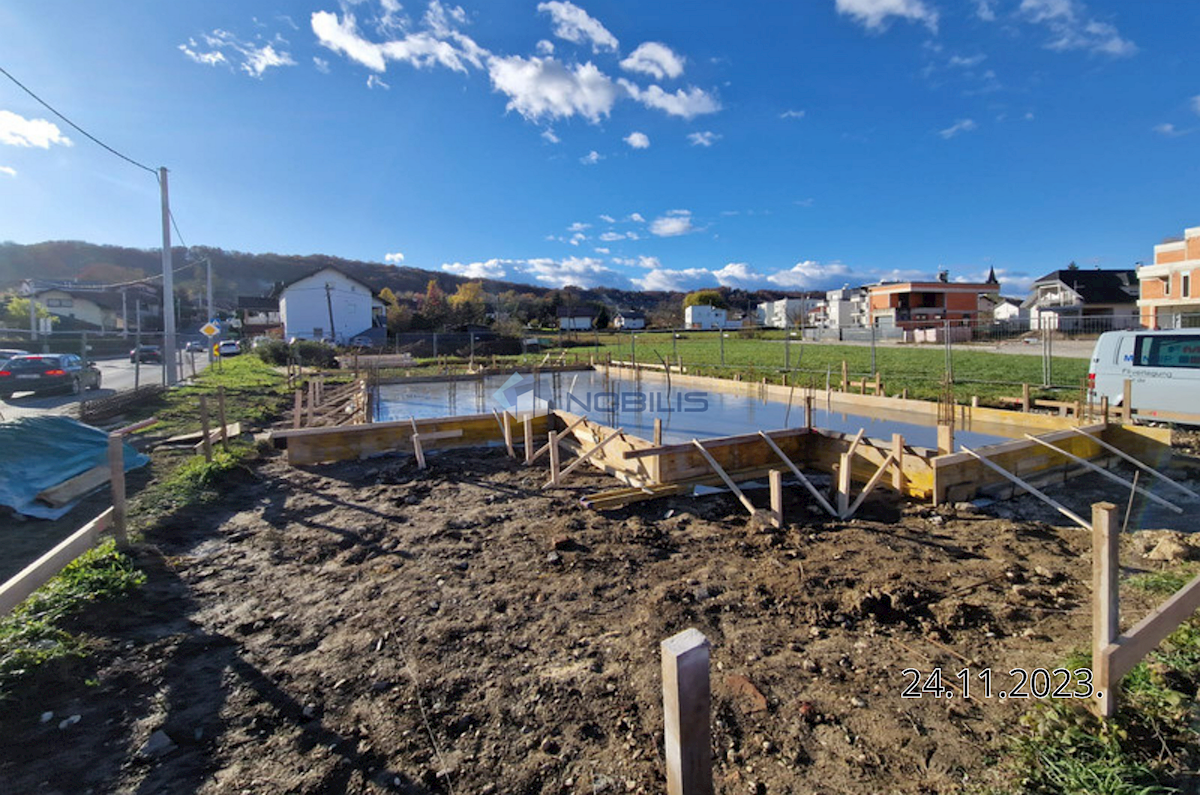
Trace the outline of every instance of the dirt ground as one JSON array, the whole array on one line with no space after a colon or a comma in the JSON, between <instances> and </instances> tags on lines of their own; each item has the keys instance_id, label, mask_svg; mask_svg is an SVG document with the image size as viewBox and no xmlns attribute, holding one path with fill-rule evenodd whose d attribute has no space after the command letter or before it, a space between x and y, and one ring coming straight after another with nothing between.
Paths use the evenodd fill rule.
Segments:
<instances>
[{"instance_id":1,"label":"dirt ground","mask_svg":"<svg viewBox=\"0 0 1200 795\"><path fill-rule=\"evenodd\" d=\"M544 467L526 468L494 449L438 454L422 472L406 456L293 470L276 457L260 462L229 485L221 503L169 517L136 550L149 581L134 597L97 607L74 623L95 649L87 660L47 667L0 710L0 790L25 793L403 792L408 793L655 793L663 790L660 640L693 626L712 641L714 767L720 793L951 793L998 781L1000 742L1030 700L902 698L906 668L946 671L993 669L997 689L1011 685L1010 668L1052 668L1089 643L1090 536L1028 497L987 507L930 508L871 498L860 518L845 523L824 518L800 489L789 490L784 530L751 519L729 494L648 502L606 515L581 509L577 498L614 482L586 471L560 491L541 491ZM1109 491L1104 482L1082 479L1052 491L1080 510ZM1130 595L1130 615L1146 606Z\"/></svg>"}]
</instances>

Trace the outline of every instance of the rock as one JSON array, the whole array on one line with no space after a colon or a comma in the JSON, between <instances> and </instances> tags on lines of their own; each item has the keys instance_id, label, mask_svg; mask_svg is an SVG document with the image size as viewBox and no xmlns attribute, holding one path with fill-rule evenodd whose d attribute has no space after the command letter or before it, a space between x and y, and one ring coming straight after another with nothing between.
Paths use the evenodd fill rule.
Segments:
<instances>
[{"instance_id":1,"label":"rock","mask_svg":"<svg viewBox=\"0 0 1200 795\"><path fill-rule=\"evenodd\" d=\"M559 743L552 738L548 737L543 739L540 745L541 750L545 753L552 755L557 755L560 750Z\"/></svg>"},{"instance_id":2,"label":"rock","mask_svg":"<svg viewBox=\"0 0 1200 795\"><path fill-rule=\"evenodd\" d=\"M59 730L64 730L80 722L81 716L77 714L69 717L61 721L58 725Z\"/></svg>"},{"instance_id":3,"label":"rock","mask_svg":"<svg viewBox=\"0 0 1200 795\"><path fill-rule=\"evenodd\" d=\"M1190 547L1171 537L1167 537L1162 540L1146 555L1147 559L1161 561L1176 562L1187 560L1191 555L1192 551Z\"/></svg>"},{"instance_id":4,"label":"rock","mask_svg":"<svg viewBox=\"0 0 1200 795\"><path fill-rule=\"evenodd\" d=\"M167 754L175 750L177 746L174 742L164 731L160 729L152 733L146 742L139 750L139 755L145 758L153 758Z\"/></svg>"},{"instance_id":5,"label":"rock","mask_svg":"<svg viewBox=\"0 0 1200 795\"><path fill-rule=\"evenodd\" d=\"M807 672L812 673L816 673L820 671L820 667L818 663L811 659L804 659L801 664L803 669Z\"/></svg>"},{"instance_id":6,"label":"rock","mask_svg":"<svg viewBox=\"0 0 1200 795\"><path fill-rule=\"evenodd\" d=\"M748 713L763 711L767 710L767 699L754 685L747 677L737 674L732 674L725 677L725 683L738 701L743 710Z\"/></svg>"},{"instance_id":7,"label":"rock","mask_svg":"<svg viewBox=\"0 0 1200 795\"><path fill-rule=\"evenodd\" d=\"M1035 567L1035 572L1038 576L1048 580L1054 580L1056 576L1055 574L1045 567L1040 565Z\"/></svg>"},{"instance_id":8,"label":"rock","mask_svg":"<svg viewBox=\"0 0 1200 795\"><path fill-rule=\"evenodd\" d=\"M557 534L551 538L551 548L554 550L564 550L570 548L573 542L569 535L563 534Z\"/></svg>"},{"instance_id":9,"label":"rock","mask_svg":"<svg viewBox=\"0 0 1200 795\"><path fill-rule=\"evenodd\" d=\"M971 502L956 502L953 507L956 512L970 513L974 511L976 506Z\"/></svg>"},{"instance_id":10,"label":"rock","mask_svg":"<svg viewBox=\"0 0 1200 795\"><path fill-rule=\"evenodd\" d=\"M931 524L937 525L941 525L944 521L944 517L940 515L934 515L927 518Z\"/></svg>"},{"instance_id":11,"label":"rock","mask_svg":"<svg viewBox=\"0 0 1200 795\"><path fill-rule=\"evenodd\" d=\"M41 714L40 723L44 724L50 722L54 717L54 711L47 711Z\"/></svg>"},{"instance_id":12,"label":"rock","mask_svg":"<svg viewBox=\"0 0 1200 795\"><path fill-rule=\"evenodd\" d=\"M556 565L561 563L562 557L557 551L552 551L547 555L546 560L547 564Z\"/></svg>"},{"instance_id":13,"label":"rock","mask_svg":"<svg viewBox=\"0 0 1200 795\"><path fill-rule=\"evenodd\" d=\"M861 708L866 707L866 702L861 698L857 696L851 696L850 701L851 705L857 708Z\"/></svg>"}]
</instances>

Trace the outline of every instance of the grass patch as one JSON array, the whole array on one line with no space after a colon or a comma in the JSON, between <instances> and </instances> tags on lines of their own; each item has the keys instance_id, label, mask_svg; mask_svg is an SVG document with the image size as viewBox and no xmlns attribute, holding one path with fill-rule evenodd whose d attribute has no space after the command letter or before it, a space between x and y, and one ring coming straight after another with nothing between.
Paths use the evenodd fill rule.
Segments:
<instances>
[{"instance_id":1,"label":"grass patch","mask_svg":"<svg viewBox=\"0 0 1200 795\"><path fill-rule=\"evenodd\" d=\"M1053 793L1100 793L1153 795L1180 792L1200 759L1200 709L1194 697L1200 684L1200 618L1185 622L1123 679L1117 715L1106 724L1084 710L1081 702L1052 701L1040 703L1021 718L1022 732L1006 745L1020 792L1049 795ZM1191 579L1190 571L1176 570L1132 577L1128 585L1156 595L1167 596ZM1089 653L1076 653L1065 663L1072 671L1092 667Z\"/></svg>"},{"instance_id":2,"label":"grass patch","mask_svg":"<svg viewBox=\"0 0 1200 795\"><path fill-rule=\"evenodd\" d=\"M116 550L114 541L108 540L77 558L0 621L0 699L7 697L13 684L33 669L52 660L73 656L83 656L84 641L61 628L63 620L78 613L88 604L121 596L140 586L145 580L145 575L136 568L128 556Z\"/></svg>"}]
</instances>

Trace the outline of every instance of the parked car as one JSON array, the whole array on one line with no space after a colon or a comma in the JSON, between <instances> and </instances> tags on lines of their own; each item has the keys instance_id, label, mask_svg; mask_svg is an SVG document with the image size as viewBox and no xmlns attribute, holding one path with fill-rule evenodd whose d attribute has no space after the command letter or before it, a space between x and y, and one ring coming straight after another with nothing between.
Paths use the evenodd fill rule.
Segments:
<instances>
[{"instance_id":1,"label":"parked car","mask_svg":"<svg viewBox=\"0 0 1200 795\"><path fill-rule=\"evenodd\" d=\"M241 347L239 342L235 340L224 340L216 344L215 350L216 356L229 357L238 355L242 352Z\"/></svg>"},{"instance_id":2,"label":"parked car","mask_svg":"<svg viewBox=\"0 0 1200 795\"><path fill-rule=\"evenodd\" d=\"M78 395L85 389L99 389L101 384L101 372L92 362L82 360L79 356L71 354L54 355L22 355L14 357L5 362L0 370L0 399L10 399L15 392L44 393L58 391L69 391Z\"/></svg>"},{"instance_id":3,"label":"parked car","mask_svg":"<svg viewBox=\"0 0 1200 795\"><path fill-rule=\"evenodd\" d=\"M349 343L351 347L371 347L374 345L374 341L370 336L360 335L351 339Z\"/></svg>"},{"instance_id":4,"label":"parked car","mask_svg":"<svg viewBox=\"0 0 1200 795\"><path fill-rule=\"evenodd\" d=\"M1130 381L1131 410L1152 417L1189 425L1200 425L1200 413L1195 402L1200 380L1200 328L1168 330L1137 330L1106 332L1100 335L1093 352L1088 377L1089 398L1098 403L1104 397L1114 407L1123 404L1125 380Z\"/></svg>"},{"instance_id":5,"label":"parked car","mask_svg":"<svg viewBox=\"0 0 1200 795\"><path fill-rule=\"evenodd\" d=\"M30 353L26 350L14 349L4 349L0 348L0 362L2 362L17 356L27 355Z\"/></svg>"},{"instance_id":6,"label":"parked car","mask_svg":"<svg viewBox=\"0 0 1200 795\"><path fill-rule=\"evenodd\" d=\"M142 345L130 351L130 362L134 363L139 361L143 363L161 363L163 359L161 347L156 345Z\"/></svg>"},{"instance_id":7,"label":"parked car","mask_svg":"<svg viewBox=\"0 0 1200 795\"><path fill-rule=\"evenodd\" d=\"M194 352L203 352L205 348L205 344L200 342L190 341L186 343L183 351L189 353Z\"/></svg>"}]
</instances>

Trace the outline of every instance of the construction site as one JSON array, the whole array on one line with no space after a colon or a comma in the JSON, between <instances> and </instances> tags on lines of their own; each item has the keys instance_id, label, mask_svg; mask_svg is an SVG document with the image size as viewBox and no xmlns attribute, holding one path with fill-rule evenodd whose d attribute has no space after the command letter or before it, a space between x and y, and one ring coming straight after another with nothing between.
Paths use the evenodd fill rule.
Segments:
<instances>
[{"instance_id":1,"label":"construction site","mask_svg":"<svg viewBox=\"0 0 1200 795\"><path fill-rule=\"evenodd\" d=\"M259 434L258 454L223 482L219 498L162 516L133 548L148 583L114 607L99 606L81 619L94 643L88 687L51 706L53 677L71 678L70 666L47 675L0 718L0 734L16 739L0 757L0 772L16 791L509 792L831 793L1009 791L1004 740L1040 697L930 696L925 676L988 669L1007 686L1010 670L1057 672L1079 651L1094 653L1095 693L1071 695L1081 721L1114 714L1121 676L1194 610L1196 587L1170 599L1127 588L1117 597L1117 543L1127 576L1194 558L1199 545L1185 532L1196 505L1194 435L1139 423L1125 410L1077 402L1047 413L890 396L880 379L815 386L705 378L676 370L598 362L448 376L382 378L376 372L337 386L315 377L296 382L290 413ZM247 428L226 426L223 408L187 441L207 452ZM692 637L706 665L667 675L668 657ZM67 753L60 720L79 718ZM130 470L131 485L154 476Z\"/></svg>"}]
</instances>

